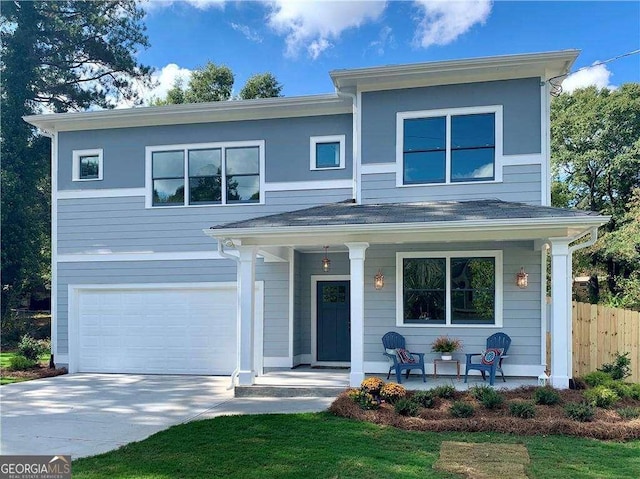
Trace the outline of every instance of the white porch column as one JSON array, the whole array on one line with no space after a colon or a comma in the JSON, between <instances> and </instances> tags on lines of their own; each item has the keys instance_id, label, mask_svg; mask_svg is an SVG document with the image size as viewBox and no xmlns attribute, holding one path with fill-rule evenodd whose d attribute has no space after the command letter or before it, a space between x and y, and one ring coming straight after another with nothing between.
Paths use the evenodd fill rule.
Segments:
<instances>
[{"instance_id":1,"label":"white porch column","mask_svg":"<svg viewBox=\"0 0 640 479\"><path fill-rule=\"evenodd\" d=\"M238 246L239 260L237 267L237 294L238 302L237 309L238 325L238 352L239 362L238 385L252 385L255 379L254 360L254 329L255 307L255 268L257 248L253 246Z\"/></svg>"},{"instance_id":2,"label":"white porch column","mask_svg":"<svg viewBox=\"0 0 640 479\"><path fill-rule=\"evenodd\" d=\"M569 379L572 374L572 330L571 285L572 278L571 267L571 252L569 248L570 238L550 238L551 248L551 292L552 304L551 343L551 383L556 388L565 389L569 388Z\"/></svg>"},{"instance_id":3,"label":"white porch column","mask_svg":"<svg viewBox=\"0 0 640 479\"><path fill-rule=\"evenodd\" d=\"M349 250L350 266L350 313L351 329L350 333L351 349L351 360L350 385L355 387L360 385L364 378L364 286L365 282L364 271L365 251L368 247L370 243L362 242L356 242L352 243L345 243Z\"/></svg>"}]
</instances>

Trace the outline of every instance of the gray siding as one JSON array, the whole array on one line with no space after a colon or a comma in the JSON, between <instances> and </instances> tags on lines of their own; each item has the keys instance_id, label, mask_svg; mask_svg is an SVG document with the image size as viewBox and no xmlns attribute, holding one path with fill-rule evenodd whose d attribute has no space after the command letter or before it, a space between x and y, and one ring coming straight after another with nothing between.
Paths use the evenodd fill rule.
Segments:
<instances>
[{"instance_id":1,"label":"gray siding","mask_svg":"<svg viewBox=\"0 0 640 479\"><path fill-rule=\"evenodd\" d=\"M427 360L436 356L431 351L431 343L436 337L444 334L462 339L464 350L455 354L464 362L464 353L481 351L485 346L486 338L498 330L505 332L513 339L509 354L509 364L529 365L540 364L541 344L541 258L540 251L533 251L532 242L480 243L385 246L372 246L366 251L365 278L370 280L380 267L385 276L385 287L377 292L370 281L365 283L365 361L386 361L382 354L381 337L388 331L396 331L406 336L409 349L426 353ZM395 303L396 285L396 251L439 251L466 250L503 250L503 328L439 328L397 327ZM515 276L522 265L529 274L529 288L520 290L515 284Z\"/></svg>"},{"instance_id":2,"label":"gray siding","mask_svg":"<svg viewBox=\"0 0 640 479\"><path fill-rule=\"evenodd\" d=\"M347 179L352 178L352 114L296 118L164 126L128 128L70 132L60 132L59 137L58 164L58 186L60 190L114 188L128 188L145 187L145 146L236 141L251 140L265 140L266 182L275 182ZM310 172L309 144L311 136L335 135L346 134L346 169ZM103 148L104 175L102 181L72 182L72 150Z\"/></svg>"},{"instance_id":3,"label":"gray siding","mask_svg":"<svg viewBox=\"0 0 640 479\"><path fill-rule=\"evenodd\" d=\"M411 111L494 105L503 105L503 151L504 155L532 154L541 152L541 118L540 79L536 78L440 86L362 93L362 164L395 162L396 130L396 112Z\"/></svg>"},{"instance_id":4,"label":"gray siding","mask_svg":"<svg viewBox=\"0 0 640 479\"><path fill-rule=\"evenodd\" d=\"M268 192L265 205L242 205L201 207L153 208L145 209L145 197L69 199L58 200L58 254L93 253L101 250L115 253L147 251L159 252L176 251L211 251L216 247L214 241L203 233L203 229L219 224L304 208L321 204L341 201L352 198L352 189Z\"/></svg>"},{"instance_id":5,"label":"gray siding","mask_svg":"<svg viewBox=\"0 0 640 479\"><path fill-rule=\"evenodd\" d=\"M58 267L57 314L58 354L68 354L68 285L97 284L124 284L202 282L227 282L236 280L236 264L230 260L200 260L196 261L87 262L83 263L60 263ZM288 263L265 263L259 259L256 268L256 280L264 280L264 355L268 357L288 357L289 300L288 279Z\"/></svg>"},{"instance_id":6,"label":"gray siding","mask_svg":"<svg viewBox=\"0 0 640 479\"><path fill-rule=\"evenodd\" d=\"M396 173L370 174L362 175L362 203L371 203L433 201L456 200L475 200L491 198L495 198L505 201L523 202L537 205L541 204L541 165L520 165L518 166L504 166L503 171L503 181L499 183L456 184L440 185L396 187Z\"/></svg>"}]
</instances>

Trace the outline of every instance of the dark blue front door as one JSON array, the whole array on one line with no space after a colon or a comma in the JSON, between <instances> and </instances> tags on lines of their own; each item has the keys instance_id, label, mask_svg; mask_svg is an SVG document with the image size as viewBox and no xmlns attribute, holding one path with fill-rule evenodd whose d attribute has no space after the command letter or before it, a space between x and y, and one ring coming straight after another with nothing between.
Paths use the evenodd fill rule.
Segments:
<instances>
[{"instance_id":1,"label":"dark blue front door","mask_svg":"<svg viewBox=\"0 0 640 479\"><path fill-rule=\"evenodd\" d=\"M350 285L349 281L318 281L317 286L317 361L329 361L350 362Z\"/></svg>"}]
</instances>

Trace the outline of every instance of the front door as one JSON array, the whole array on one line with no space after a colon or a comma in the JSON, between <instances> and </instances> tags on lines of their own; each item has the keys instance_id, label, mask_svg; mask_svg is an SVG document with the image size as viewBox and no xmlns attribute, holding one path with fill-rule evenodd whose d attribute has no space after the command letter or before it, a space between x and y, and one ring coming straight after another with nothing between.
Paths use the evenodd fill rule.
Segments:
<instances>
[{"instance_id":1,"label":"front door","mask_svg":"<svg viewBox=\"0 0 640 479\"><path fill-rule=\"evenodd\" d=\"M350 281L317 281L317 361L350 362Z\"/></svg>"}]
</instances>

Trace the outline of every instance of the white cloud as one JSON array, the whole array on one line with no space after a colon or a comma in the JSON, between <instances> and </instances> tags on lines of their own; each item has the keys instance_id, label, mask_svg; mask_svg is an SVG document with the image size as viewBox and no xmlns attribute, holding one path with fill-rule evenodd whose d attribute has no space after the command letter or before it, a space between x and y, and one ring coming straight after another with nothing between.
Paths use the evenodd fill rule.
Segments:
<instances>
[{"instance_id":1,"label":"white cloud","mask_svg":"<svg viewBox=\"0 0 640 479\"><path fill-rule=\"evenodd\" d=\"M147 12L158 9L165 8L177 3L185 3L203 11L210 8L224 8L225 0L150 0L142 5Z\"/></svg>"},{"instance_id":2,"label":"white cloud","mask_svg":"<svg viewBox=\"0 0 640 479\"><path fill-rule=\"evenodd\" d=\"M416 45L426 48L432 45L445 45L451 43L477 23L484 24L492 10L492 2L488 0L474 0L470 1L452 0L447 1L431 0L416 0L415 4L422 10L422 15L415 34L414 41Z\"/></svg>"},{"instance_id":3,"label":"white cloud","mask_svg":"<svg viewBox=\"0 0 640 479\"><path fill-rule=\"evenodd\" d=\"M258 43L262 43L262 38L256 31L251 29L249 26L241 24L233 23L229 23L233 29L241 33L249 40Z\"/></svg>"},{"instance_id":4,"label":"white cloud","mask_svg":"<svg viewBox=\"0 0 640 479\"><path fill-rule=\"evenodd\" d=\"M152 76L153 87L149 89L140 84L138 87L139 94L146 106L155 98L165 98L168 92L173 86L177 78L182 78L185 86L191 77L192 71L186 68L180 68L176 63L171 63L158 70L156 70ZM115 108L131 108L133 105L122 100Z\"/></svg>"},{"instance_id":5,"label":"white cloud","mask_svg":"<svg viewBox=\"0 0 640 479\"><path fill-rule=\"evenodd\" d=\"M607 68L606 65L598 65L589 67L569 75L562 83L562 91L570 93L577 89L595 85L598 88L614 88L610 83L610 78L612 74Z\"/></svg>"},{"instance_id":6,"label":"white cloud","mask_svg":"<svg viewBox=\"0 0 640 479\"><path fill-rule=\"evenodd\" d=\"M392 33L392 28L385 25L381 30L377 39L369 43L368 48L372 49L380 56L384 55L385 51L387 47L395 47L395 41L394 37Z\"/></svg>"},{"instance_id":7,"label":"white cloud","mask_svg":"<svg viewBox=\"0 0 640 479\"><path fill-rule=\"evenodd\" d=\"M348 29L358 27L367 22L375 20L380 17L386 6L386 2L380 1L332 1L314 0L306 1L284 0L275 0L269 4L270 10L267 19L268 25L279 34L286 34L286 55L292 57L297 56L302 48L306 49L310 57L315 59L324 51L332 46L332 41L337 40L344 31Z\"/></svg>"}]
</instances>

